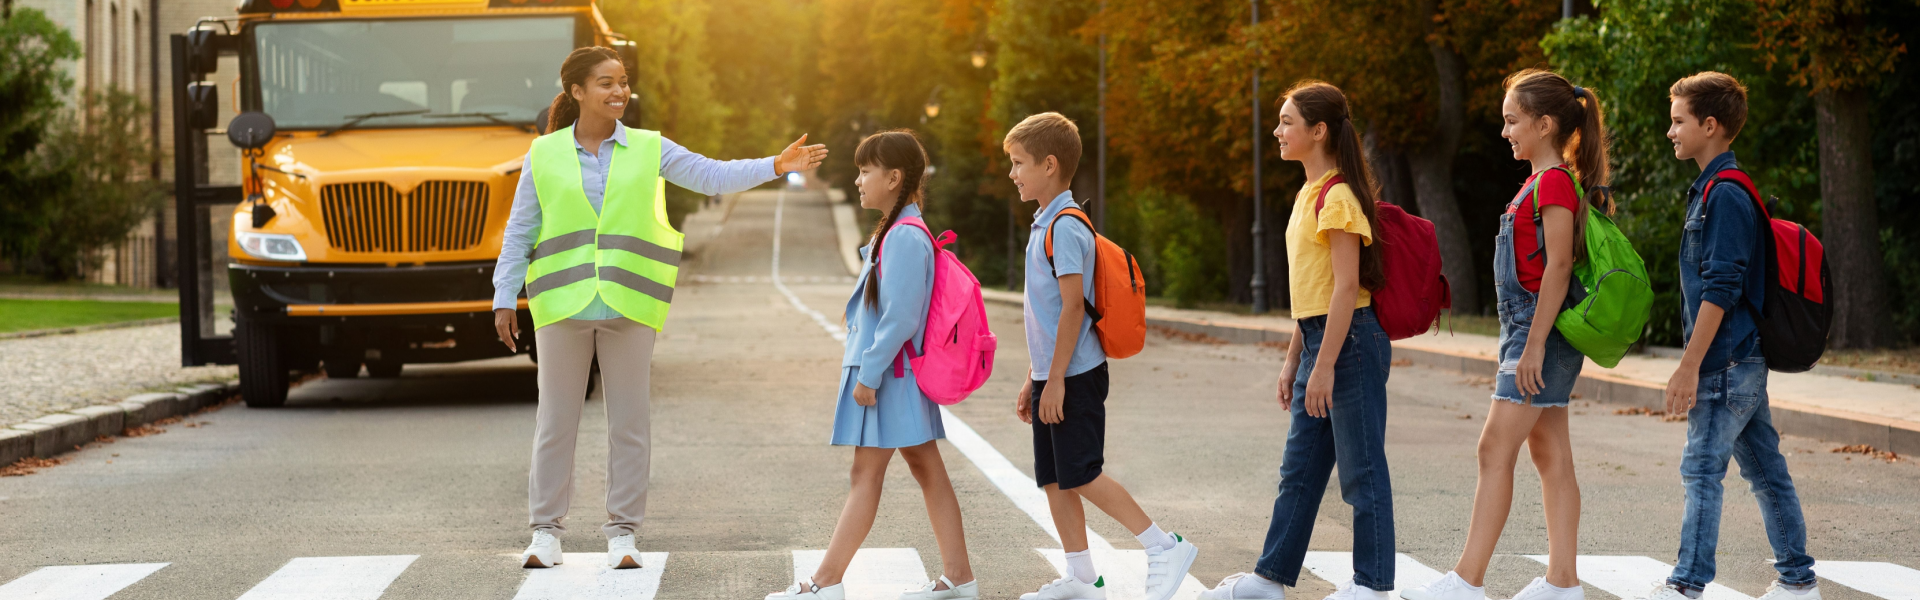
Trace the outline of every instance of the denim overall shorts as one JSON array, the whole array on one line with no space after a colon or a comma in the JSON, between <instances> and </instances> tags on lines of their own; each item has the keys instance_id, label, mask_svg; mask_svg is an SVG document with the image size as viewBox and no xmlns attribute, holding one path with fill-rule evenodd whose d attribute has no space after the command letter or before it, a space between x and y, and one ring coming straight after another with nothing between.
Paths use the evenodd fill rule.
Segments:
<instances>
[{"instance_id":1,"label":"denim overall shorts","mask_svg":"<svg viewBox=\"0 0 1920 600\"><path fill-rule=\"evenodd\" d=\"M1544 384L1539 394L1528 398L1516 384L1516 372L1533 326L1538 302L1538 294L1526 290L1519 282L1517 272L1513 220L1517 215L1510 212L1502 215L1494 256L1498 314L1500 323L1499 362L1493 399L1540 407L1563 407L1569 404L1574 386L1583 367L1585 358L1557 329L1551 330L1544 344L1541 374ZM1570 278L1570 289L1564 305L1578 303L1579 282ZM1553 319L1559 312L1550 313L1544 326L1553 328Z\"/></svg>"}]
</instances>

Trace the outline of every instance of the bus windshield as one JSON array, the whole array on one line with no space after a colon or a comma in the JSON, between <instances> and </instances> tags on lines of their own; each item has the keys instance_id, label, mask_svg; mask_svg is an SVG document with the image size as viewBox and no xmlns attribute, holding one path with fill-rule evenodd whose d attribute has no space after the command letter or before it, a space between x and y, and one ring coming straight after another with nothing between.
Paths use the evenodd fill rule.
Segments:
<instances>
[{"instance_id":1,"label":"bus windshield","mask_svg":"<svg viewBox=\"0 0 1920 600\"><path fill-rule=\"evenodd\" d=\"M371 113L385 113L356 126L369 128L469 125L499 122L530 123L558 92L558 66L574 47L576 19L567 15L534 17L380 20L262 23L254 29L262 106L281 129L330 129Z\"/></svg>"}]
</instances>

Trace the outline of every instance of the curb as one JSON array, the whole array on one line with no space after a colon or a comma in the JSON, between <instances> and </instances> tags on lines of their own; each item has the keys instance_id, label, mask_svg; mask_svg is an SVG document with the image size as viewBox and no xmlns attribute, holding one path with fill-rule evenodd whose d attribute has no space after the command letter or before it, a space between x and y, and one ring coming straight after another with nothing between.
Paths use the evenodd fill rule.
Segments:
<instances>
[{"instance_id":1,"label":"curb","mask_svg":"<svg viewBox=\"0 0 1920 600\"><path fill-rule=\"evenodd\" d=\"M187 414L208 406L219 404L238 392L237 380L216 384L199 384L181 387L174 392L141 394L127 398L116 404L97 405L49 415L0 430L0 467L28 457L45 459L76 449L103 435L117 435L126 430L170 417Z\"/></svg>"},{"instance_id":2,"label":"curb","mask_svg":"<svg viewBox=\"0 0 1920 600\"><path fill-rule=\"evenodd\" d=\"M0 333L0 340L21 339L80 333L95 331L139 327L172 323L177 322L179 317L162 317L160 318L71 327L35 330L19 332Z\"/></svg>"},{"instance_id":3,"label":"curb","mask_svg":"<svg viewBox=\"0 0 1920 600\"><path fill-rule=\"evenodd\" d=\"M1904 455L1920 455L1920 423L1872 415L1769 399L1774 426L1779 432L1845 444L1863 444ZM1597 402L1652 409L1664 409L1664 387L1602 374L1582 373L1573 390L1580 398ZM1288 343L1292 332L1277 329L1223 324L1205 320L1148 316L1146 320L1149 325L1239 344ZM1394 360L1472 376L1491 377L1498 372L1498 362L1484 357L1405 347L1395 343L1393 350ZM990 295L984 300L1019 306L1019 301L1005 296Z\"/></svg>"}]
</instances>

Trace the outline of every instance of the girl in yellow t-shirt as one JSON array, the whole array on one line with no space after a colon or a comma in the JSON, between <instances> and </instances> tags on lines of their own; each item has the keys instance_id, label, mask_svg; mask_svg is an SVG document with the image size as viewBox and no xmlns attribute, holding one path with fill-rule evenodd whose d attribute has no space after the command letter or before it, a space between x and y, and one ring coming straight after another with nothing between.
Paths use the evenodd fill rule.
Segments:
<instances>
[{"instance_id":1,"label":"girl in yellow t-shirt","mask_svg":"<svg viewBox=\"0 0 1920 600\"><path fill-rule=\"evenodd\" d=\"M1384 449L1387 410L1385 386L1391 363L1391 346L1370 305L1370 291L1385 282L1381 254L1374 244L1376 191L1343 91L1325 82L1301 81L1286 93L1275 132L1282 158L1302 163L1308 182L1296 198L1286 233L1292 307L1297 325L1279 381L1278 401L1292 416L1281 470L1281 483L1262 554L1252 574L1235 574L1201 595L1204 600L1283 599L1281 586L1296 586L1320 502L1334 466L1338 465L1343 499L1353 508L1353 577L1328 598L1343 600L1385 600L1395 581L1395 546L1391 485Z\"/></svg>"}]
</instances>

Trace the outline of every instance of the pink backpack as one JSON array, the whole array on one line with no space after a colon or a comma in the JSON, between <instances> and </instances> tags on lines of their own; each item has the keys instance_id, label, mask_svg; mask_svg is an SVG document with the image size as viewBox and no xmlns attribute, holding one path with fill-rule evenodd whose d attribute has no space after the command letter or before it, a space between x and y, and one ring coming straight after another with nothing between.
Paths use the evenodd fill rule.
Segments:
<instances>
[{"instance_id":1,"label":"pink backpack","mask_svg":"<svg viewBox=\"0 0 1920 600\"><path fill-rule=\"evenodd\" d=\"M910 362L920 388L928 398L941 405L957 404L983 385L991 375L997 340L986 319L979 281L959 259L945 247L956 240L956 235L950 230L935 238L921 218L903 216L892 227L913 226L926 232L935 245L934 283L931 291L922 351L916 353L911 340L906 343L894 363L894 377L905 377L904 363ZM880 274L879 245L875 245L875 278Z\"/></svg>"}]
</instances>

